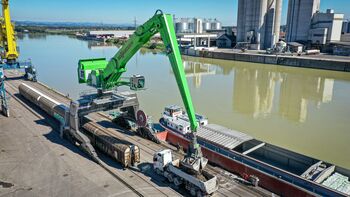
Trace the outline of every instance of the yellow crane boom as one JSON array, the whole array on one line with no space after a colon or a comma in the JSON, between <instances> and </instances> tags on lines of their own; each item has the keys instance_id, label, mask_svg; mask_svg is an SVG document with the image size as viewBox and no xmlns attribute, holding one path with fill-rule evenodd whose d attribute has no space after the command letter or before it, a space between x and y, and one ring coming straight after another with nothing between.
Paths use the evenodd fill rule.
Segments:
<instances>
[{"instance_id":1,"label":"yellow crane boom","mask_svg":"<svg viewBox=\"0 0 350 197\"><path fill-rule=\"evenodd\" d=\"M2 58L7 60L7 63L16 62L17 58L18 58L19 54L17 50L16 38L13 25L12 25L11 21L9 5L9 0L2 0L2 8L1 29L1 41L2 46L4 49L4 53Z\"/></svg>"},{"instance_id":2,"label":"yellow crane boom","mask_svg":"<svg viewBox=\"0 0 350 197\"><path fill-rule=\"evenodd\" d=\"M14 25L11 22L10 12L9 7L9 0L1 0L2 8L2 15L0 18L0 45L2 49L1 53L0 66L0 111L2 111L5 116L9 117L9 109L4 81L5 81L5 74L4 70L9 69L24 69L25 73L24 77L29 80L36 81L36 70L30 61L24 62L19 62L18 60L19 54L17 50L16 37L14 29Z\"/></svg>"}]
</instances>

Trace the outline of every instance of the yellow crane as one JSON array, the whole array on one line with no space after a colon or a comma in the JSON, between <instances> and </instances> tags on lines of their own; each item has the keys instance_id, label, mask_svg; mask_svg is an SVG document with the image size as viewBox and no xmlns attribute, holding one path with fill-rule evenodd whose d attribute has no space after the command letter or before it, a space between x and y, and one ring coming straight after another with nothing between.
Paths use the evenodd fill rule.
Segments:
<instances>
[{"instance_id":1,"label":"yellow crane","mask_svg":"<svg viewBox=\"0 0 350 197\"><path fill-rule=\"evenodd\" d=\"M11 22L10 12L9 5L9 0L1 0L2 8L2 15L0 18L0 46L4 50L0 52L1 56L0 67L0 108L3 114L8 117L9 115L9 109L5 87L5 79L6 79L5 75L4 70L9 69L24 69L25 73L24 77L29 80L36 81L36 71L29 60L29 62L18 62L19 54L17 48L16 37L14 29L14 25Z\"/></svg>"},{"instance_id":2,"label":"yellow crane","mask_svg":"<svg viewBox=\"0 0 350 197\"><path fill-rule=\"evenodd\" d=\"M2 0L2 12L3 14L0 20L1 26L1 34L0 38L1 43L0 43L4 50L2 54L2 59L6 60L6 64L11 64L16 63L19 56L19 54L17 50L16 37L14 29L14 25L11 22L10 12L9 5L9 0Z\"/></svg>"}]
</instances>

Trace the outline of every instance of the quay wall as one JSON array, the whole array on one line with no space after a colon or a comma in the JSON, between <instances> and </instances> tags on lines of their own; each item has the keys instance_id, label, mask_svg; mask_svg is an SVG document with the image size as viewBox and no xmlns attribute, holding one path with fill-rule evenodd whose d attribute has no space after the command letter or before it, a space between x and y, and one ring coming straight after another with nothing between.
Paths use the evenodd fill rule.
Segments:
<instances>
[{"instance_id":1,"label":"quay wall","mask_svg":"<svg viewBox=\"0 0 350 197\"><path fill-rule=\"evenodd\" d=\"M350 72L350 61L342 60L322 59L310 58L306 57L280 56L275 56L262 54L240 53L231 52L213 51L205 51L190 49L181 49L182 56L183 55L208 58L229 60L249 62L279 65L283 66L300 67L306 68L321 69L337 71Z\"/></svg>"}]
</instances>

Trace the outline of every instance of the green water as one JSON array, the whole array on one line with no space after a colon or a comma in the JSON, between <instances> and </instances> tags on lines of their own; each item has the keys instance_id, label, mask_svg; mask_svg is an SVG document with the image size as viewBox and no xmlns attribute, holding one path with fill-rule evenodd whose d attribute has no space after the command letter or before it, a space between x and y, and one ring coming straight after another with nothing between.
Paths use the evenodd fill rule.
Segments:
<instances>
[{"instance_id":1,"label":"green water","mask_svg":"<svg viewBox=\"0 0 350 197\"><path fill-rule=\"evenodd\" d=\"M196 111L208 117L210 122L220 124L233 129L245 132L261 140L304 154L345 167L350 169L350 73L317 70L240 62L184 57L185 68ZM38 70L39 80L60 91L74 98L78 98L80 92L91 88L77 84L77 63L79 59L86 58L104 57L111 58L119 48L111 46L98 46L94 43L79 40L65 36L24 36L19 42L22 59L31 58ZM173 74L166 55L154 54L144 51L137 54L128 64L128 72L123 76L129 76L133 74L141 74L145 76L147 89L138 93L141 107L146 113L152 116L155 121L159 118L164 106L171 104L182 104Z\"/></svg>"}]
</instances>

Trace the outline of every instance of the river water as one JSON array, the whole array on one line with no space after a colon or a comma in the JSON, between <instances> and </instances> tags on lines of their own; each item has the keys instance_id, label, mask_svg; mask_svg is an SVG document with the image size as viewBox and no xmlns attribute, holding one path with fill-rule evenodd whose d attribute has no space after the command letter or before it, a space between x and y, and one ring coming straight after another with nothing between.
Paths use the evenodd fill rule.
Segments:
<instances>
[{"instance_id":1,"label":"river water","mask_svg":"<svg viewBox=\"0 0 350 197\"><path fill-rule=\"evenodd\" d=\"M196 111L208 117L210 122L223 125L229 128L247 133L258 139L350 169L350 73L287 67L280 66L198 58L184 57L185 69ZM102 57L110 58L117 52L118 48L113 46L100 46L96 43L79 40L65 36L25 35L19 39L21 59L31 58L38 70L39 80L73 98L78 98L81 92L92 89L86 86L78 84L77 75L77 64L79 59ZM124 76L129 76L133 74L141 74L145 76L147 89L138 93L141 107L147 114L152 116L154 121L157 121L165 105L172 104L183 105L170 65L166 56L145 51L141 51L135 55L127 65L128 70Z\"/></svg>"}]
</instances>

